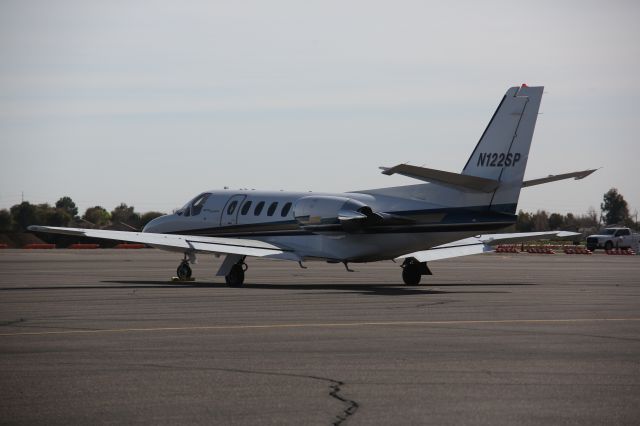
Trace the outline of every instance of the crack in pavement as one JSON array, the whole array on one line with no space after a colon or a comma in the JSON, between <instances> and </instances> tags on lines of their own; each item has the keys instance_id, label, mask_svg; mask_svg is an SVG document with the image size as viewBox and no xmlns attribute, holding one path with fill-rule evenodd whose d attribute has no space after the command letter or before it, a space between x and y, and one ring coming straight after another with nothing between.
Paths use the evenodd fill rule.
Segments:
<instances>
[{"instance_id":1,"label":"crack in pavement","mask_svg":"<svg viewBox=\"0 0 640 426\"><path fill-rule=\"evenodd\" d=\"M341 425L357 412L359 405L357 401L348 398L342 394L342 387L346 385L343 381L325 377L310 375L299 374L249 370L228 368L198 367L188 367L168 365L152 364L143 364L143 366L151 367L175 369L192 369L218 371L235 373L290 377L316 380L330 383L329 386L329 396L343 404L345 407L340 413L335 415L335 419L331 424L335 426Z\"/></svg>"},{"instance_id":2,"label":"crack in pavement","mask_svg":"<svg viewBox=\"0 0 640 426\"><path fill-rule=\"evenodd\" d=\"M412 305L404 306L394 306L385 308L388 310L409 309L418 309L422 308L427 307L442 305L453 303L455 303L458 301L450 300L445 300L443 301L429 302Z\"/></svg>"},{"instance_id":3,"label":"crack in pavement","mask_svg":"<svg viewBox=\"0 0 640 426\"><path fill-rule=\"evenodd\" d=\"M346 404L347 408L343 410L341 414L336 415L336 420L332 423L334 426L338 426L344 422L351 416L355 414L359 407L359 404L354 400L348 399L344 397L340 394L342 388L345 384L344 382L331 379L322 379L325 380L329 380L333 383L329 387L333 390L328 394L332 397ZM321 378L314 377L313 378L319 379Z\"/></svg>"}]
</instances>

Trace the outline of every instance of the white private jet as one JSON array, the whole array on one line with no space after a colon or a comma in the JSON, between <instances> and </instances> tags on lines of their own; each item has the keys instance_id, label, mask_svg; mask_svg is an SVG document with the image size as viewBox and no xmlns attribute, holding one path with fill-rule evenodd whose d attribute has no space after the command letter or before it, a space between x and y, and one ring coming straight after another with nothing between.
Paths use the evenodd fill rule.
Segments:
<instances>
[{"instance_id":1,"label":"white private jet","mask_svg":"<svg viewBox=\"0 0 640 426\"><path fill-rule=\"evenodd\" d=\"M216 275L225 277L227 285L242 286L247 266L244 259L251 256L294 261L319 260L344 264L349 271L348 263L393 260L402 260L402 279L408 285L419 285L422 275L431 275L427 261L493 251L496 244L554 237L569 237L577 234L564 231L499 234L481 234L500 230L515 224L517 204L521 188L568 178L582 179L596 170L588 170L527 181L523 179L544 87L522 86L508 89L478 143L460 174L403 164L381 169L385 175L399 174L425 182L414 185L338 193L309 193L220 190L201 193L173 214L163 216L149 222L141 232L131 232L39 226L28 227L31 231L55 233L141 243L160 249L184 253L184 258L177 269L178 278L189 280L196 253L227 255Z\"/></svg>"}]
</instances>

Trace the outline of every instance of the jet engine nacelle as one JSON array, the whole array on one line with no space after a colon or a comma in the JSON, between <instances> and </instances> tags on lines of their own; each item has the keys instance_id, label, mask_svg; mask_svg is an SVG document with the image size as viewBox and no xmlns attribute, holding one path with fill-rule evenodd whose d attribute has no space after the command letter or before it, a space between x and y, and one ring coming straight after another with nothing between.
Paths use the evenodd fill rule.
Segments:
<instances>
[{"instance_id":1,"label":"jet engine nacelle","mask_svg":"<svg viewBox=\"0 0 640 426\"><path fill-rule=\"evenodd\" d=\"M307 196L297 200L294 206L294 217L302 228L314 232L334 232L338 231L347 232L356 232L362 229L366 224L370 217L375 216L370 207L359 201L350 198L331 196Z\"/></svg>"}]
</instances>

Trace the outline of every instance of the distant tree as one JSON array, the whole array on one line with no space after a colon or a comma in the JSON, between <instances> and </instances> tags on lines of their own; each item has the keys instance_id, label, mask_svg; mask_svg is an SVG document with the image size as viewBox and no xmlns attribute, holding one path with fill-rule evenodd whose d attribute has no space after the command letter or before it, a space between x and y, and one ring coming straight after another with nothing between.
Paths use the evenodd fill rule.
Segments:
<instances>
[{"instance_id":1,"label":"distant tree","mask_svg":"<svg viewBox=\"0 0 640 426\"><path fill-rule=\"evenodd\" d=\"M55 205L57 208L65 210L71 217L75 218L78 214L78 209L76 205L70 197L64 196L57 201Z\"/></svg>"},{"instance_id":2,"label":"distant tree","mask_svg":"<svg viewBox=\"0 0 640 426\"><path fill-rule=\"evenodd\" d=\"M629 220L630 224L629 227L636 230L636 231L640 230L640 227L638 221L638 213L637 209L632 217L630 214Z\"/></svg>"},{"instance_id":3,"label":"distant tree","mask_svg":"<svg viewBox=\"0 0 640 426\"><path fill-rule=\"evenodd\" d=\"M565 223L565 219L563 215L557 213L553 213L549 216L548 221L548 227L552 230L558 230L562 229Z\"/></svg>"},{"instance_id":4,"label":"distant tree","mask_svg":"<svg viewBox=\"0 0 640 426\"><path fill-rule=\"evenodd\" d=\"M15 205L10 208L11 215L14 223L14 230L23 231L30 225L39 225L43 224L38 214L39 212L37 206L25 201L20 204Z\"/></svg>"},{"instance_id":5,"label":"distant tree","mask_svg":"<svg viewBox=\"0 0 640 426\"><path fill-rule=\"evenodd\" d=\"M533 231L549 231L549 218L547 212L543 210L539 210L532 216L533 226Z\"/></svg>"},{"instance_id":6,"label":"distant tree","mask_svg":"<svg viewBox=\"0 0 640 426\"><path fill-rule=\"evenodd\" d=\"M107 210L100 206L93 207L87 208L82 218L83 219L99 227L104 226L108 224L111 216Z\"/></svg>"},{"instance_id":7,"label":"distant tree","mask_svg":"<svg viewBox=\"0 0 640 426\"><path fill-rule=\"evenodd\" d=\"M533 222L532 215L521 210L518 213L516 225L516 230L519 232L531 232L533 229Z\"/></svg>"},{"instance_id":8,"label":"distant tree","mask_svg":"<svg viewBox=\"0 0 640 426\"><path fill-rule=\"evenodd\" d=\"M72 219L71 215L64 210L53 207L47 203L43 203L34 206L35 210L34 222L32 224L52 226L68 226Z\"/></svg>"},{"instance_id":9,"label":"distant tree","mask_svg":"<svg viewBox=\"0 0 640 426\"><path fill-rule=\"evenodd\" d=\"M141 215L140 219L139 224L140 227L144 227L147 223L156 218L164 215L164 213L156 212L154 211L150 211L152 212L147 212Z\"/></svg>"},{"instance_id":10,"label":"distant tree","mask_svg":"<svg viewBox=\"0 0 640 426\"><path fill-rule=\"evenodd\" d=\"M571 213L567 213L563 220L564 220L563 229L569 231L577 232L580 228L580 222L578 217Z\"/></svg>"},{"instance_id":11,"label":"distant tree","mask_svg":"<svg viewBox=\"0 0 640 426\"><path fill-rule=\"evenodd\" d=\"M581 217L581 226L584 228L598 228L599 222L598 215L596 209L592 206L590 206L587 211L586 215Z\"/></svg>"},{"instance_id":12,"label":"distant tree","mask_svg":"<svg viewBox=\"0 0 640 426\"><path fill-rule=\"evenodd\" d=\"M12 230L14 225L13 219L11 214L8 210L4 209L0 210L0 232L7 232Z\"/></svg>"},{"instance_id":13,"label":"distant tree","mask_svg":"<svg viewBox=\"0 0 640 426\"><path fill-rule=\"evenodd\" d=\"M67 210L60 208L53 208L47 205L42 207L38 206L40 210L39 215L42 219L44 224L48 226L68 226L73 219Z\"/></svg>"},{"instance_id":14,"label":"distant tree","mask_svg":"<svg viewBox=\"0 0 640 426\"><path fill-rule=\"evenodd\" d=\"M140 217L138 213L136 213L133 206L128 206L124 203L119 204L111 213L111 219L113 223L123 223L131 227L136 228L140 228Z\"/></svg>"},{"instance_id":15,"label":"distant tree","mask_svg":"<svg viewBox=\"0 0 640 426\"><path fill-rule=\"evenodd\" d=\"M603 195L603 202L601 205L602 216L606 225L618 224L625 223L629 218L629 212L627 203L623 196L619 194L617 188L612 188Z\"/></svg>"}]
</instances>

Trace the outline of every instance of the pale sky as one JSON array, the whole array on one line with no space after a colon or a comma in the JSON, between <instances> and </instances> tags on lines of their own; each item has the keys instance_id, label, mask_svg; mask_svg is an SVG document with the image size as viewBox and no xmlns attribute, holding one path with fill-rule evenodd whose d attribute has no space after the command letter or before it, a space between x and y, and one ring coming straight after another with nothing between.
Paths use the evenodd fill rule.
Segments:
<instances>
[{"instance_id":1,"label":"pale sky","mask_svg":"<svg viewBox=\"0 0 640 426\"><path fill-rule=\"evenodd\" d=\"M0 0L0 209L20 202L22 190L27 201L53 203L63 195L70 195L82 209L98 204L110 209L123 201L141 211L171 211L202 191L224 187L287 190L342 191L416 183L407 177L381 175L378 166L405 162L459 173L507 88L521 83L546 86L525 178L602 167L595 175L580 181L565 181L522 190L519 209L583 213L591 206L598 210L605 191L616 186L629 203L632 214L640 208L638 177L640 116L640 1L466 1L462 2L392 1L57 1Z\"/></svg>"}]
</instances>

